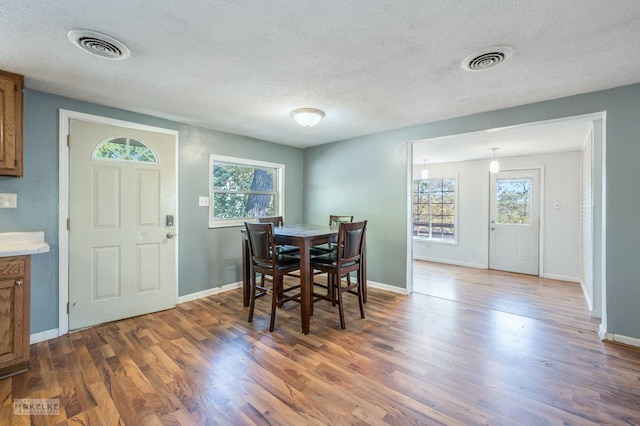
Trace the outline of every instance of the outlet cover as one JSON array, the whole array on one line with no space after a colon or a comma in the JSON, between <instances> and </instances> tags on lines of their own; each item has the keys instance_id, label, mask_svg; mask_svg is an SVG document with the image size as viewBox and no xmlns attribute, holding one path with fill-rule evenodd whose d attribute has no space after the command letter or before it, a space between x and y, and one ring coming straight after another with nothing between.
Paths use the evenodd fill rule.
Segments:
<instances>
[{"instance_id":1,"label":"outlet cover","mask_svg":"<svg viewBox=\"0 0 640 426\"><path fill-rule=\"evenodd\" d=\"M202 207L205 206L209 206L209 197L200 196L199 199L199 203L198 205Z\"/></svg>"},{"instance_id":2,"label":"outlet cover","mask_svg":"<svg viewBox=\"0 0 640 426\"><path fill-rule=\"evenodd\" d=\"M0 208L17 208L17 194L13 193L0 193Z\"/></svg>"}]
</instances>

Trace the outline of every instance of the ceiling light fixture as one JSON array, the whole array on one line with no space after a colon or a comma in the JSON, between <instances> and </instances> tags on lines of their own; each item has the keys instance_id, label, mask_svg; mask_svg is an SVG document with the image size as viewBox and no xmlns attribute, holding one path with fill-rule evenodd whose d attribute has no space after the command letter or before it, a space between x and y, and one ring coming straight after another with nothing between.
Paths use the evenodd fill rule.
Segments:
<instances>
[{"instance_id":1,"label":"ceiling light fixture","mask_svg":"<svg viewBox=\"0 0 640 426\"><path fill-rule=\"evenodd\" d=\"M291 114L292 118L300 125L306 127L311 127L317 125L325 115L323 111L313 108L302 108L292 111Z\"/></svg>"},{"instance_id":2,"label":"ceiling light fixture","mask_svg":"<svg viewBox=\"0 0 640 426\"><path fill-rule=\"evenodd\" d=\"M422 180L427 180L429 177L429 173L427 167L426 169L426 165L427 159L424 159L423 162L423 168L421 172L421 176Z\"/></svg>"},{"instance_id":3,"label":"ceiling light fixture","mask_svg":"<svg viewBox=\"0 0 640 426\"><path fill-rule=\"evenodd\" d=\"M490 163L489 169L491 173L497 173L500 171L500 167L498 162L495 157L497 148L492 148L493 152L493 159Z\"/></svg>"}]
</instances>

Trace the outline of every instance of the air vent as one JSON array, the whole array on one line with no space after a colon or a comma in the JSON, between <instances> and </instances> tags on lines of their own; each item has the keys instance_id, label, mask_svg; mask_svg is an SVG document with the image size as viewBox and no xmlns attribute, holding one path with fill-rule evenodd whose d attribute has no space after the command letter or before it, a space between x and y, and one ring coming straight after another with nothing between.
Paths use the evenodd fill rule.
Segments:
<instances>
[{"instance_id":1,"label":"air vent","mask_svg":"<svg viewBox=\"0 0 640 426\"><path fill-rule=\"evenodd\" d=\"M493 46L474 53L465 58L461 64L463 69L470 71L482 71L499 65L505 62L513 53L513 49L507 46Z\"/></svg>"},{"instance_id":2,"label":"air vent","mask_svg":"<svg viewBox=\"0 0 640 426\"><path fill-rule=\"evenodd\" d=\"M130 55L130 51L123 43L107 35L98 32L86 30L74 30L68 32L68 38L78 47L87 52L100 57L108 59L118 60L127 59Z\"/></svg>"}]
</instances>

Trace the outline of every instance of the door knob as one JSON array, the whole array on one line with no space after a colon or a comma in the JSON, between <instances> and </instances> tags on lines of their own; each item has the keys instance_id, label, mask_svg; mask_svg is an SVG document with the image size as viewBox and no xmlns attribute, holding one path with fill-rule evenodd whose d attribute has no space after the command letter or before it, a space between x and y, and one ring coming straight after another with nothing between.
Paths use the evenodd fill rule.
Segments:
<instances>
[{"instance_id":1,"label":"door knob","mask_svg":"<svg viewBox=\"0 0 640 426\"><path fill-rule=\"evenodd\" d=\"M489 228L492 230L495 230L495 228L493 227Z\"/></svg>"},{"instance_id":2,"label":"door knob","mask_svg":"<svg viewBox=\"0 0 640 426\"><path fill-rule=\"evenodd\" d=\"M167 232L166 236L169 240L170 239L174 238L177 234L172 233L174 232L168 231L170 232Z\"/></svg>"}]
</instances>

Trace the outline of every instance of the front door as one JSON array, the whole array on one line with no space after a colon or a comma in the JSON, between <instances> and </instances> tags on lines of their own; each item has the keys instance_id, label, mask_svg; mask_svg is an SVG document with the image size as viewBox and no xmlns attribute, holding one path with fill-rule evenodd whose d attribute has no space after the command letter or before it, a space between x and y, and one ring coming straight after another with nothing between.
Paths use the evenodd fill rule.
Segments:
<instances>
[{"instance_id":1,"label":"front door","mask_svg":"<svg viewBox=\"0 0 640 426\"><path fill-rule=\"evenodd\" d=\"M491 174L490 183L489 268L494 269L527 274L538 275L539 271L538 259L539 245L539 170L524 170L495 173Z\"/></svg>"},{"instance_id":2,"label":"front door","mask_svg":"<svg viewBox=\"0 0 640 426\"><path fill-rule=\"evenodd\" d=\"M174 135L82 121L71 119L70 123L69 190L70 203L69 260L69 326L71 330L174 307L176 302L176 244L174 227L176 210L176 141Z\"/></svg>"}]
</instances>

